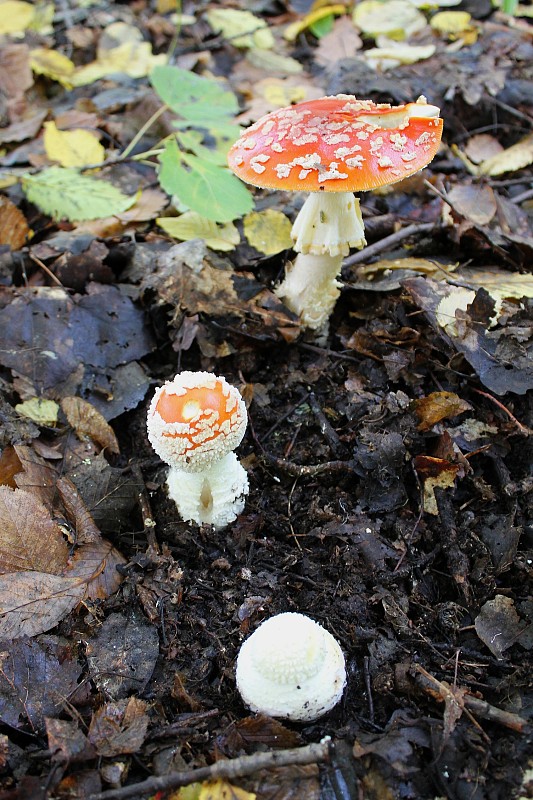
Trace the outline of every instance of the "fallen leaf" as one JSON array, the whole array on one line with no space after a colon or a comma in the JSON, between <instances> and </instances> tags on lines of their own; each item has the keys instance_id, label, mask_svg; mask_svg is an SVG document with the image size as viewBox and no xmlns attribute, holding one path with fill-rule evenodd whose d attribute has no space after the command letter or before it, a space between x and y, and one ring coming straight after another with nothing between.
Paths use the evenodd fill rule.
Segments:
<instances>
[{"instance_id":1,"label":"fallen leaf","mask_svg":"<svg viewBox=\"0 0 533 800\"><path fill-rule=\"evenodd\" d=\"M375 37L381 34L386 34L389 38L397 40L404 40L417 31L422 30L426 25L425 18L409 0L388 0L384 2L380 0L363 0L356 5L353 14L353 20L355 24L361 31L369 36Z\"/></svg>"},{"instance_id":2,"label":"fallen leaf","mask_svg":"<svg viewBox=\"0 0 533 800\"><path fill-rule=\"evenodd\" d=\"M48 426L55 426L57 423L59 408L58 404L54 401L41 398L34 397L16 405L15 410L20 414L32 420L38 424Z\"/></svg>"},{"instance_id":3,"label":"fallen leaf","mask_svg":"<svg viewBox=\"0 0 533 800\"><path fill-rule=\"evenodd\" d=\"M85 544L76 549L64 574L72 580L79 578L83 583L83 599L104 600L116 592L122 582L123 578L116 568L120 565L124 565L127 561L117 549L108 541L103 538L95 542Z\"/></svg>"},{"instance_id":4,"label":"fallen leaf","mask_svg":"<svg viewBox=\"0 0 533 800\"><path fill-rule=\"evenodd\" d=\"M490 186L478 184L459 184L452 187L446 196L455 212L479 225L487 225L493 218L497 210L497 204L493 189Z\"/></svg>"},{"instance_id":5,"label":"fallen leaf","mask_svg":"<svg viewBox=\"0 0 533 800\"><path fill-rule=\"evenodd\" d=\"M347 9L345 5L341 4L335 4L331 5L323 5L313 10L309 13L305 15L302 19L287 26L284 32L284 38L291 42L295 41L299 34L305 30L314 26L319 22L326 18L346 14Z\"/></svg>"},{"instance_id":6,"label":"fallen leaf","mask_svg":"<svg viewBox=\"0 0 533 800\"><path fill-rule=\"evenodd\" d=\"M315 51L315 58L318 64L325 66L332 66L336 64L340 58L346 58L354 56L357 51L362 48L363 44L361 37L358 34L350 17L345 15L338 18L334 23L332 31L320 38L318 45Z\"/></svg>"},{"instance_id":7,"label":"fallen leaf","mask_svg":"<svg viewBox=\"0 0 533 800\"><path fill-rule=\"evenodd\" d=\"M51 754L52 761L64 763L81 762L94 759L96 755L94 748L80 729L77 721L61 720L45 716L45 723L49 750Z\"/></svg>"},{"instance_id":8,"label":"fallen leaf","mask_svg":"<svg viewBox=\"0 0 533 800\"><path fill-rule=\"evenodd\" d=\"M478 134L471 137L466 144L464 148L465 153L474 164L478 164L491 158L502 152L504 148L494 136L487 134Z\"/></svg>"},{"instance_id":9,"label":"fallen leaf","mask_svg":"<svg viewBox=\"0 0 533 800\"><path fill-rule=\"evenodd\" d=\"M111 757L127 753L136 753L142 745L146 736L149 720L146 712L147 704L143 701L134 697L112 703L107 703L93 713L89 729L88 737L100 756Z\"/></svg>"},{"instance_id":10,"label":"fallen leaf","mask_svg":"<svg viewBox=\"0 0 533 800\"><path fill-rule=\"evenodd\" d=\"M10 199L4 196L0 196L0 245L7 245L14 251L18 250L24 246L31 235L31 231L24 215Z\"/></svg>"},{"instance_id":11,"label":"fallen leaf","mask_svg":"<svg viewBox=\"0 0 533 800\"><path fill-rule=\"evenodd\" d=\"M93 132L84 129L68 130L59 130L54 121L44 123L44 145L46 153L49 159L64 167L82 167L102 163L105 159L105 150Z\"/></svg>"},{"instance_id":12,"label":"fallen leaf","mask_svg":"<svg viewBox=\"0 0 533 800\"><path fill-rule=\"evenodd\" d=\"M121 451L114 431L101 414L88 402L78 397L64 397L61 401L61 406L69 424L76 432L80 438L88 437L110 452L117 454Z\"/></svg>"},{"instance_id":13,"label":"fallen leaf","mask_svg":"<svg viewBox=\"0 0 533 800\"><path fill-rule=\"evenodd\" d=\"M214 250L225 251L233 251L240 241L240 235L237 228L232 222L218 223L213 220L208 219L193 211L188 211L177 217L161 217L156 220L157 224L172 237L183 241L187 241L198 238L204 240L207 246Z\"/></svg>"},{"instance_id":14,"label":"fallen leaf","mask_svg":"<svg viewBox=\"0 0 533 800\"><path fill-rule=\"evenodd\" d=\"M436 51L435 45L412 45L391 41L387 45L382 44L377 48L371 48L363 52L364 59L375 69L385 71L389 69L394 69L403 64L412 64L430 58Z\"/></svg>"},{"instance_id":15,"label":"fallen leaf","mask_svg":"<svg viewBox=\"0 0 533 800\"><path fill-rule=\"evenodd\" d=\"M515 643L524 629L527 625L519 616L514 606L514 602L511 598L504 595L496 595L494 599L486 602L481 608L480 612L474 621L476 633L492 653L498 658L502 658L504 652Z\"/></svg>"},{"instance_id":16,"label":"fallen leaf","mask_svg":"<svg viewBox=\"0 0 533 800\"><path fill-rule=\"evenodd\" d=\"M288 217L281 212L273 209L268 209L258 212L252 212L246 215L243 221L244 233L250 245L260 252L266 255L272 255L291 248L293 244L291 234L292 224Z\"/></svg>"},{"instance_id":17,"label":"fallen leaf","mask_svg":"<svg viewBox=\"0 0 533 800\"><path fill-rule=\"evenodd\" d=\"M432 457L424 455L419 455L412 460L416 471L423 483L423 506L424 512L436 516L439 514L438 508L434 492L435 488L446 489L454 488L457 475L461 468L460 465L452 463L446 459Z\"/></svg>"},{"instance_id":18,"label":"fallen leaf","mask_svg":"<svg viewBox=\"0 0 533 800\"><path fill-rule=\"evenodd\" d=\"M30 65L32 69L36 74L40 74L58 82L68 89L72 88L72 84L71 80L76 68L75 64L68 57L56 50L44 48L33 48L30 52Z\"/></svg>"},{"instance_id":19,"label":"fallen leaf","mask_svg":"<svg viewBox=\"0 0 533 800\"><path fill-rule=\"evenodd\" d=\"M468 12L462 11L446 11L436 13L432 18L430 22L431 27L439 33L456 36L466 31L470 28L471 16Z\"/></svg>"},{"instance_id":20,"label":"fallen leaf","mask_svg":"<svg viewBox=\"0 0 533 800\"><path fill-rule=\"evenodd\" d=\"M29 47L25 44L16 44L4 43L0 49L0 91L9 98L17 98L33 85L33 78L29 62Z\"/></svg>"},{"instance_id":21,"label":"fallen leaf","mask_svg":"<svg viewBox=\"0 0 533 800\"><path fill-rule=\"evenodd\" d=\"M274 46L275 40L264 19L256 16L249 11L227 8L211 8L206 13L207 20L215 32L219 33L233 45L239 48L252 48L269 49Z\"/></svg>"},{"instance_id":22,"label":"fallen leaf","mask_svg":"<svg viewBox=\"0 0 533 800\"><path fill-rule=\"evenodd\" d=\"M224 779L218 779L215 781L203 783L198 796L198 800L256 800L256 794L248 792L231 784Z\"/></svg>"},{"instance_id":23,"label":"fallen leaf","mask_svg":"<svg viewBox=\"0 0 533 800\"><path fill-rule=\"evenodd\" d=\"M498 153L484 161L480 164L478 170L479 174L494 177L509 172L515 172L533 163L533 134L530 134L510 147Z\"/></svg>"},{"instance_id":24,"label":"fallen leaf","mask_svg":"<svg viewBox=\"0 0 533 800\"><path fill-rule=\"evenodd\" d=\"M47 572L57 575L62 572L67 563L69 552L67 544L57 523L53 521L47 508L34 496L27 491L20 489L11 489L6 486L0 486L0 574L34 570L38 572Z\"/></svg>"},{"instance_id":25,"label":"fallen leaf","mask_svg":"<svg viewBox=\"0 0 533 800\"><path fill-rule=\"evenodd\" d=\"M35 9L33 5L27 2L22 2L22 0L3 0L0 4L0 35L13 34L21 34L30 26L34 19L35 13Z\"/></svg>"},{"instance_id":26,"label":"fallen leaf","mask_svg":"<svg viewBox=\"0 0 533 800\"><path fill-rule=\"evenodd\" d=\"M425 431L429 430L438 422L444 419L456 416L472 408L471 404L461 398L455 393L447 391L434 392L414 401L414 406L419 422L417 428L421 431Z\"/></svg>"},{"instance_id":27,"label":"fallen leaf","mask_svg":"<svg viewBox=\"0 0 533 800\"><path fill-rule=\"evenodd\" d=\"M21 571L0 576L0 639L12 640L17 638L34 636L54 627L84 598L86 586L83 580L35 571Z\"/></svg>"}]
</instances>

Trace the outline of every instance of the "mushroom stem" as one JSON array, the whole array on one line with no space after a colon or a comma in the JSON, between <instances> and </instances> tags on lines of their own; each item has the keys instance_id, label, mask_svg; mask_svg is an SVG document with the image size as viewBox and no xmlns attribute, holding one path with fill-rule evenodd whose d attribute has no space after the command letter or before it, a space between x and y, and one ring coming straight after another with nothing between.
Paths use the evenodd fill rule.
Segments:
<instances>
[{"instance_id":1,"label":"mushroom stem","mask_svg":"<svg viewBox=\"0 0 533 800\"><path fill-rule=\"evenodd\" d=\"M275 291L284 304L300 317L301 326L320 332L326 325L340 294L342 284L336 279L340 273L343 258L342 254L332 256L328 254L316 255L299 253L293 263L287 267L285 279Z\"/></svg>"},{"instance_id":2,"label":"mushroom stem","mask_svg":"<svg viewBox=\"0 0 533 800\"><path fill-rule=\"evenodd\" d=\"M308 196L294 223L291 235L295 241L294 249L299 253L294 262L287 268L285 278L276 291L277 296L293 311L299 316L302 326L319 332L324 330L340 293L341 284L337 279L340 274L343 256L348 255L350 247L362 248L366 243L364 236L364 225L358 199L350 192L315 192Z\"/></svg>"},{"instance_id":3,"label":"mushroom stem","mask_svg":"<svg viewBox=\"0 0 533 800\"><path fill-rule=\"evenodd\" d=\"M186 472L176 467L171 467L167 479L169 497L175 502L181 517L186 521L192 521L198 524L212 524L217 530L234 521L243 509L248 491L248 480L246 472L232 451L208 468L200 472Z\"/></svg>"},{"instance_id":4,"label":"mushroom stem","mask_svg":"<svg viewBox=\"0 0 533 800\"><path fill-rule=\"evenodd\" d=\"M327 192L323 191L309 194L294 222L291 235L295 242L294 248L298 253L320 255L324 253L334 256L339 254L348 255L350 247L361 248L365 246L364 227L358 198L355 198L352 192Z\"/></svg>"}]
</instances>

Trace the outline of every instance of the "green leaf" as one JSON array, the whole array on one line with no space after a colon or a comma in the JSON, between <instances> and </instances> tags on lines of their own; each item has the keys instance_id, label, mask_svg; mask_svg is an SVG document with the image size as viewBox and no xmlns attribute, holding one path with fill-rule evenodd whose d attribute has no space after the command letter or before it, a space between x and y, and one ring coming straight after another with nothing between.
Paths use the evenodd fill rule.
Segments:
<instances>
[{"instance_id":1,"label":"green leaf","mask_svg":"<svg viewBox=\"0 0 533 800\"><path fill-rule=\"evenodd\" d=\"M228 222L249 212L253 206L253 198L242 182L226 169L187 153L180 153L175 139L168 139L164 151L159 157L160 165L159 180L162 187L169 195L174 195L189 208L209 219L220 222Z\"/></svg>"},{"instance_id":2,"label":"green leaf","mask_svg":"<svg viewBox=\"0 0 533 800\"><path fill-rule=\"evenodd\" d=\"M235 95L230 91L225 90L217 81L199 76L187 70L172 66L166 65L154 67L150 75L150 80L155 90L164 103L173 111L181 117L193 123L201 123L208 127L217 120L227 119L237 113L238 105Z\"/></svg>"},{"instance_id":3,"label":"green leaf","mask_svg":"<svg viewBox=\"0 0 533 800\"><path fill-rule=\"evenodd\" d=\"M124 212L135 203L136 196L128 196L109 183L81 174L76 169L53 166L35 175L25 174L21 179L23 189L29 201L35 204L42 211L57 220L64 219L75 221L103 218Z\"/></svg>"},{"instance_id":4,"label":"green leaf","mask_svg":"<svg viewBox=\"0 0 533 800\"><path fill-rule=\"evenodd\" d=\"M217 150L213 150L208 148L202 144L203 135L197 131L193 130L179 132L177 136L181 149L190 151L202 159L221 166L226 166L226 154Z\"/></svg>"},{"instance_id":5,"label":"green leaf","mask_svg":"<svg viewBox=\"0 0 533 800\"><path fill-rule=\"evenodd\" d=\"M333 14L331 14L318 20L310 25L309 29L315 37L319 39L331 32L333 28L334 18Z\"/></svg>"}]
</instances>

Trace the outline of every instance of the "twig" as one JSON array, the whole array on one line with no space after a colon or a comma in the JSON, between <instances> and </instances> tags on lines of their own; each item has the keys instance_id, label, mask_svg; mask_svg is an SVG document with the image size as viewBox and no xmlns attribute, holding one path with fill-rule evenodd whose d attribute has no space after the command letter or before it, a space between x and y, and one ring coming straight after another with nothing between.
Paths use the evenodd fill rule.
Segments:
<instances>
[{"instance_id":1,"label":"twig","mask_svg":"<svg viewBox=\"0 0 533 800\"><path fill-rule=\"evenodd\" d=\"M52 271L36 256L31 252L28 253L30 259L42 269L45 273L54 283L62 288L64 288L62 283Z\"/></svg>"},{"instance_id":2,"label":"twig","mask_svg":"<svg viewBox=\"0 0 533 800\"><path fill-rule=\"evenodd\" d=\"M510 198L511 202L515 204L519 204L529 199L533 198L533 188L525 191L519 194L514 197Z\"/></svg>"},{"instance_id":3,"label":"twig","mask_svg":"<svg viewBox=\"0 0 533 800\"><path fill-rule=\"evenodd\" d=\"M130 468L133 476L137 485L137 497L142 516L144 532L147 538L149 548L158 553L160 552L155 533L155 525L149 499L141 469L138 464L132 464Z\"/></svg>"},{"instance_id":4,"label":"twig","mask_svg":"<svg viewBox=\"0 0 533 800\"><path fill-rule=\"evenodd\" d=\"M340 449L340 441L336 432L328 421L322 408L313 392L311 392L308 399L309 405L319 424L321 433L325 438L332 452L336 456L338 456Z\"/></svg>"},{"instance_id":5,"label":"twig","mask_svg":"<svg viewBox=\"0 0 533 800\"><path fill-rule=\"evenodd\" d=\"M410 236L431 231L440 230L442 226L433 222L425 223L413 224L401 229L379 241L350 256L343 261L343 266L351 266L362 263L379 254L402 241Z\"/></svg>"},{"instance_id":6,"label":"twig","mask_svg":"<svg viewBox=\"0 0 533 800\"><path fill-rule=\"evenodd\" d=\"M318 743L299 748L258 753L233 759L217 761L210 766L179 772L173 772L165 776L151 778L133 785L89 795L86 800L125 800L125 798L139 798L145 795L189 785L196 782L221 778L230 779L248 776L262 769L269 769L291 765L300 765L324 763L330 760L331 742L329 738Z\"/></svg>"},{"instance_id":7,"label":"twig","mask_svg":"<svg viewBox=\"0 0 533 800\"><path fill-rule=\"evenodd\" d=\"M354 467L353 462L340 460L325 462L321 464L313 465L299 465L281 458L272 455L263 451L262 456L267 462L288 474L295 477L313 477L326 472L354 472Z\"/></svg>"},{"instance_id":8,"label":"twig","mask_svg":"<svg viewBox=\"0 0 533 800\"><path fill-rule=\"evenodd\" d=\"M507 415L516 426L518 430L523 436L527 436L531 435L532 431L531 429L525 426L517 420L515 416L498 400L488 393L478 389L473 389L476 393L489 399Z\"/></svg>"}]
</instances>

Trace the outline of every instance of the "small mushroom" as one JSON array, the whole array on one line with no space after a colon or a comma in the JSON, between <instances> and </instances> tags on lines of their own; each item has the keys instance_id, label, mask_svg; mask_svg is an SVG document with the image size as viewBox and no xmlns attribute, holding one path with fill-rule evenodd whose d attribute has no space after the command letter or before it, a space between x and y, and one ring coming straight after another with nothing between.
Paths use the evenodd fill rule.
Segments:
<instances>
[{"instance_id":1,"label":"small mushroom","mask_svg":"<svg viewBox=\"0 0 533 800\"><path fill-rule=\"evenodd\" d=\"M299 253L277 291L278 296L300 317L303 326L318 331L324 330L340 292L339 276L343 257L351 247L361 248L366 244L359 202L352 192L372 189L396 182L418 171L433 159L443 133L438 107L428 104L423 95L414 103L393 107L343 94L304 102L269 113L245 130L229 152L228 163L233 172L244 181L260 187L310 192L293 225L294 249Z\"/></svg>"},{"instance_id":2,"label":"small mushroom","mask_svg":"<svg viewBox=\"0 0 533 800\"><path fill-rule=\"evenodd\" d=\"M222 528L234 520L243 509L248 489L247 474L232 450L241 443L247 424L247 410L239 392L222 377L205 372L184 371L156 391L149 408L147 420L148 437L155 451L171 467L167 479L168 494L175 502L183 519Z\"/></svg>"},{"instance_id":3,"label":"small mushroom","mask_svg":"<svg viewBox=\"0 0 533 800\"><path fill-rule=\"evenodd\" d=\"M346 682L345 661L340 645L331 634L311 618L299 613L286 612L276 615L264 621L243 644L238 656L236 668L237 687L245 704L254 711L277 717L298 721L311 721L317 719L335 706L342 696Z\"/></svg>"}]
</instances>

